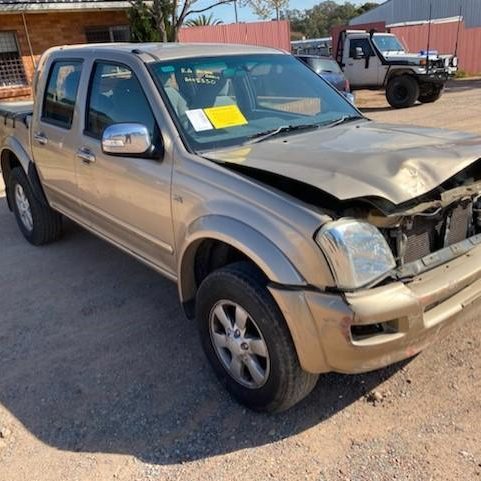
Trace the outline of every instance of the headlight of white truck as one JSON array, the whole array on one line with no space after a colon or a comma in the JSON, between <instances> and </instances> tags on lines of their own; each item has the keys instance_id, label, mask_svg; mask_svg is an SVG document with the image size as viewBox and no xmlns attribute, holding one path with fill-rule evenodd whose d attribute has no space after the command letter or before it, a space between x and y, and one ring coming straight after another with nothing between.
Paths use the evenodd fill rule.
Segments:
<instances>
[{"instance_id":1,"label":"headlight of white truck","mask_svg":"<svg viewBox=\"0 0 481 481\"><path fill-rule=\"evenodd\" d=\"M316 237L316 241L325 255L337 282L337 286L342 289L353 289L365 286L383 277L397 265L392 252L383 236L377 228L371 224L353 219L342 219L327 224L321 228Z\"/></svg>"}]
</instances>

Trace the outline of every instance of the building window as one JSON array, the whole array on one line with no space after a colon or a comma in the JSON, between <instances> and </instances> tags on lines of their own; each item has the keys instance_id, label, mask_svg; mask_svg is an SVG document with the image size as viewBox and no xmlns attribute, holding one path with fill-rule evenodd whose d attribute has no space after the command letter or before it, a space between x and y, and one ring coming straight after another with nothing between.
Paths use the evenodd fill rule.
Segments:
<instances>
[{"instance_id":1,"label":"building window","mask_svg":"<svg viewBox=\"0 0 481 481\"><path fill-rule=\"evenodd\" d=\"M16 37L14 32L0 32L0 88L5 87L13 87L24 86L27 84L25 72L22 59L20 54Z\"/></svg>"},{"instance_id":2,"label":"building window","mask_svg":"<svg viewBox=\"0 0 481 481\"><path fill-rule=\"evenodd\" d=\"M130 42L130 30L128 26L113 26L111 27L91 27L86 29L86 38L88 43L97 43L120 42Z\"/></svg>"}]
</instances>

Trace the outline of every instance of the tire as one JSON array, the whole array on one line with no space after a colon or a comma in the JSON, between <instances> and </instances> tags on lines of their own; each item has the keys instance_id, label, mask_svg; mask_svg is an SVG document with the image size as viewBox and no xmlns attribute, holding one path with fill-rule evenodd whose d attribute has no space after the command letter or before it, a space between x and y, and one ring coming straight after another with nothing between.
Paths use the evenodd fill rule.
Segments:
<instances>
[{"instance_id":1,"label":"tire","mask_svg":"<svg viewBox=\"0 0 481 481\"><path fill-rule=\"evenodd\" d=\"M433 103L437 101L442 95L444 91L444 87L435 85L427 85L422 89L418 100L422 103Z\"/></svg>"},{"instance_id":2,"label":"tire","mask_svg":"<svg viewBox=\"0 0 481 481\"><path fill-rule=\"evenodd\" d=\"M420 94L420 87L416 79L407 75L404 75L392 78L388 83L386 91L386 96L387 100L392 107L399 109L413 106L418 99Z\"/></svg>"},{"instance_id":3,"label":"tire","mask_svg":"<svg viewBox=\"0 0 481 481\"><path fill-rule=\"evenodd\" d=\"M316 385L319 376L302 371L291 336L281 312L266 287L266 280L253 264L246 262L239 262L222 268L212 273L202 282L197 295L196 314L203 348L217 376L234 398L249 408L257 411L276 412L287 410L308 395ZM228 316L223 318L232 328L229 339L228 330L221 321L222 316L216 315L221 311ZM221 338L221 346L225 342L230 343L230 350L226 347L219 348L213 337ZM245 320L245 329L241 334L242 322L237 324L233 322L238 314L240 321ZM237 351L246 359L239 361L239 356L232 354ZM227 366L241 365L238 370L232 367L232 373Z\"/></svg>"},{"instance_id":4,"label":"tire","mask_svg":"<svg viewBox=\"0 0 481 481\"><path fill-rule=\"evenodd\" d=\"M52 210L47 204L37 199L34 194L29 181L23 169L19 167L15 167L10 173L8 185L8 190L10 198L10 202L19 227L26 240L32 244L38 246L49 243L56 240L61 236L62 230L62 220L61 215Z\"/></svg>"}]
</instances>

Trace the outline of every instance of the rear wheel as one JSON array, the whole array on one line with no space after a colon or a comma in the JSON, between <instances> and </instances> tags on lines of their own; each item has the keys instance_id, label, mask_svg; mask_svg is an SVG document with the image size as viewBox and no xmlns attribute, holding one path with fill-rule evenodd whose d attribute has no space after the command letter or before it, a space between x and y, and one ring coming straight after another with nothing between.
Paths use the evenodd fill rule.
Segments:
<instances>
[{"instance_id":1,"label":"rear wheel","mask_svg":"<svg viewBox=\"0 0 481 481\"><path fill-rule=\"evenodd\" d=\"M434 85L428 84L421 89L421 92L419 97L419 101L423 103L432 103L437 101L442 95L444 91L444 86Z\"/></svg>"},{"instance_id":2,"label":"rear wheel","mask_svg":"<svg viewBox=\"0 0 481 481\"><path fill-rule=\"evenodd\" d=\"M415 78L407 75L401 75L403 76L395 77L389 81L386 91L386 97L390 105L395 108L407 108L413 106L418 99L420 94L420 88L418 83Z\"/></svg>"},{"instance_id":3,"label":"rear wheel","mask_svg":"<svg viewBox=\"0 0 481 481\"><path fill-rule=\"evenodd\" d=\"M207 356L221 382L236 399L250 408L261 411L276 412L285 410L297 403L311 392L319 376L302 371L291 336L281 312L266 287L266 281L256 267L247 262L239 262L213 272L202 283L199 289L197 300L197 315L202 343Z\"/></svg>"},{"instance_id":4,"label":"rear wheel","mask_svg":"<svg viewBox=\"0 0 481 481\"><path fill-rule=\"evenodd\" d=\"M62 222L61 215L52 210L49 206L36 198L29 181L25 173L22 168L17 167L11 170L9 178L9 198L19 227L26 240L37 246L51 242L59 238L62 231Z\"/></svg>"}]
</instances>

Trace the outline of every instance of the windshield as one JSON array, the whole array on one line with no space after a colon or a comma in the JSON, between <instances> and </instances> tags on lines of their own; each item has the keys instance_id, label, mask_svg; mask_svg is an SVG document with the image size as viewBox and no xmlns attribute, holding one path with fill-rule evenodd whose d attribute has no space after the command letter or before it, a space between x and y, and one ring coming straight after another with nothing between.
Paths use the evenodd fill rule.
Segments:
<instances>
[{"instance_id":1,"label":"windshield","mask_svg":"<svg viewBox=\"0 0 481 481\"><path fill-rule=\"evenodd\" d=\"M319 74L322 73L332 73L341 74L341 70L338 64L334 60L314 58L312 57L308 57L307 62L315 72Z\"/></svg>"},{"instance_id":2,"label":"windshield","mask_svg":"<svg viewBox=\"0 0 481 481\"><path fill-rule=\"evenodd\" d=\"M377 48L382 52L404 52L405 50L404 46L400 42L396 37L388 35L374 35L373 40Z\"/></svg>"},{"instance_id":3,"label":"windshield","mask_svg":"<svg viewBox=\"0 0 481 481\"><path fill-rule=\"evenodd\" d=\"M315 128L328 125L340 120L362 117L354 107L309 68L290 55L273 54L178 59L151 64L151 70L159 88L170 105L172 114L185 140L193 151L207 151L244 144L263 137L270 138L275 135L292 135L296 132L310 127Z\"/></svg>"}]
</instances>

